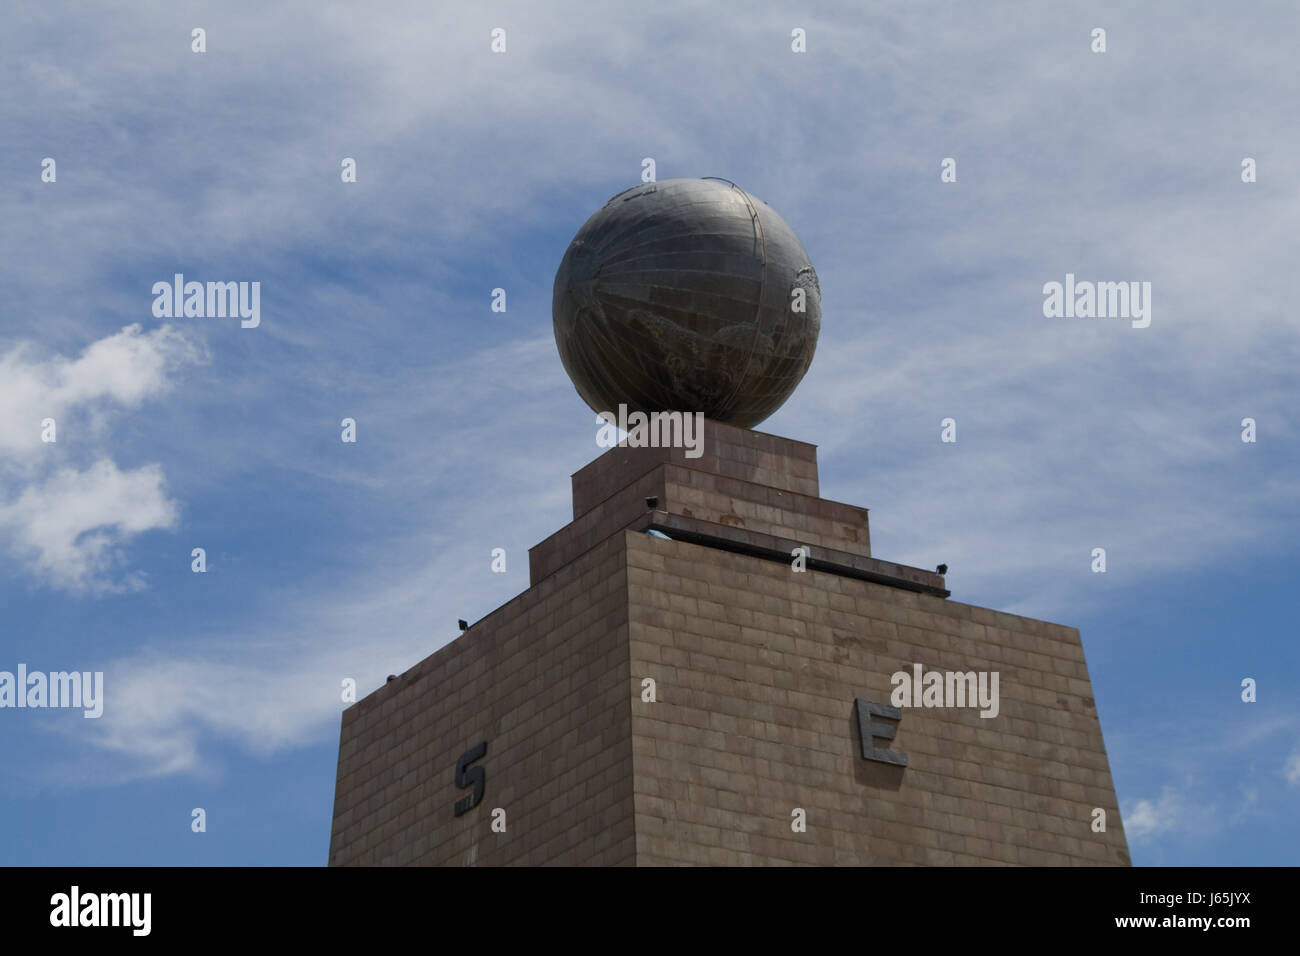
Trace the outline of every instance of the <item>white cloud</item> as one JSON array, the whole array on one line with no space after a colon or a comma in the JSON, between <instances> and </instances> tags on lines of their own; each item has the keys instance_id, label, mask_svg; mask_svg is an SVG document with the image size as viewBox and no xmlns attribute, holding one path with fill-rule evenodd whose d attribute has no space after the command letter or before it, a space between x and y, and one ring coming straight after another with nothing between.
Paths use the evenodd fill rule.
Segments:
<instances>
[{"instance_id":1,"label":"white cloud","mask_svg":"<svg viewBox=\"0 0 1300 956\"><path fill-rule=\"evenodd\" d=\"M33 358L31 344L21 343L0 357L0 407L6 410L0 418L0 461L10 466L27 464L50 447L41 441L41 420L53 417L58 427L58 442L66 445L80 437L70 430L68 418L89 406L96 410L139 407L145 400L161 394L170 386L169 373L179 365L198 360L203 351L174 327L165 325L145 334L139 324L131 324L115 334L91 343L77 359L55 356L44 359Z\"/></svg>"},{"instance_id":2,"label":"white cloud","mask_svg":"<svg viewBox=\"0 0 1300 956\"><path fill-rule=\"evenodd\" d=\"M1174 790L1166 788L1157 800L1139 799L1122 812L1126 837L1136 842L1145 842L1155 836L1178 829L1185 825L1187 808L1183 798Z\"/></svg>"},{"instance_id":3,"label":"white cloud","mask_svg":"<svg viewBox=\"0 0 1300 956\"><path fill-rule=\"evenodd\" d=\"M167 497L162 469L157 465L147 465L131 471L122 471L109 459L101 459L85 471L63 468L43 483L26 487L14 502L0 507L0 527L11 534L11 548L20 556L31 556L33 568L53 587L75 592L104 592L136 589L144 584L141 576L133 573L120 582L111 581L112 572L123 560L121 545L131 537L146 531L174 526L178 507Z\"/></svg>"},{"instance_id":4,"label":"white cloud","mask_svg":"<svg viewBox=\"0 0 1300 956\"><path fill-rule=\"evenodd\" d=\"M1175 720L1167 716L1177 712L1176 696L1151 700L1152 713L1167 715L1160 719L1146 717L1130 718L1128 730L1106 735L1111 767L1142 767L1142 786L1154 789L1152 778L1161 781L1159 798L1122 801L1124 830L1132 843L1154 844L1175 840L1189 842L1210 839L1228 830L1263 820L1279 820L1288 817L1292 803L1272 776L1256 775L1256 760L1275 760L1281 744L1294 740L1300 714L1292 712L1257 718L1249 708L1241 708L1231 717L1180 714ZM1295 751L1284 765L1283 776L1293 768L1300 780L1300 751Z\"/></svg>"},{"instance_id":5,"label":"white cloud","mask_svg":"<svg viewBox=\"0 0 1300 956\"><path fill-rule=\"evenodd\" d=\"M121 409L133 409L168 390L176 367L200 359L203 351L175 329L166 325L146 334L135 324L89 345L78 358L32 358L32 347L21 343L0 358L0 444L0 529L11 553L45 585L70 592L99 594L141 588L145 578L138 572L116 573L125 561L123 546L138 533L175 526L179 509L166 493L164 471L157 463L121 470L102 446L107 421ZM42 420L55 420L56 442L42 442Z\"/></svg>"}]
</instances>

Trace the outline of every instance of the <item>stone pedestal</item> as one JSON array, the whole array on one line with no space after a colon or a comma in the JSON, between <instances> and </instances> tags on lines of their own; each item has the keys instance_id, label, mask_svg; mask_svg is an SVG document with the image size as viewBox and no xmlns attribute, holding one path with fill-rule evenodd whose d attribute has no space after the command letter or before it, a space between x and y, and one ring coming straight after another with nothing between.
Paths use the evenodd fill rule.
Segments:
<instances>
[{"instance_id":1,"label":"stone pedestal","mask_svg":"<svg viewBox=\"0 0 1300 956\"><path fill-rule=\"evenodd\" d=\"M530 551L530 588L343 714L330 864L557 864L1128 864L1129 860L1078 630L950 601L941 576L871 556L867 510L819 498L815 446L707 420L699 458L681 449L614 447L573 476L574 520ZM894 707L892 674L913 672L945 676L948 698ZM996 717L951 696L997 673ZM1105 811L1106 831L1093 831L1096 807Z\"/></svg>"}]
</instances>

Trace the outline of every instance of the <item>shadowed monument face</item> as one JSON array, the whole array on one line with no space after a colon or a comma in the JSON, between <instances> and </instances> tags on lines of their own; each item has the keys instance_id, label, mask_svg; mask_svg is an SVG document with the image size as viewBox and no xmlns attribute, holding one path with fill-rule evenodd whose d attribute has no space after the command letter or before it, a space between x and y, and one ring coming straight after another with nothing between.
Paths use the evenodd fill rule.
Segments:
<instances>
[{"instance_id":1,"label":"shadowed monument face","mask_svg":"<svg viewBox=\"0 0 1300 956\"><path fill-rule=\"evenodd\" d=\"M821 306L817 275L793 230L767 204L727 181L712 179L675 179L638 186L617 195L585 223L570 244L556 275L553 297L554 332L562 363L580 395L595 412L617 412L620 402L632 410L702 412L706 418L752 428L779 408L799 384L812 360L820 328Z\"/></svg>"}]
</instances>

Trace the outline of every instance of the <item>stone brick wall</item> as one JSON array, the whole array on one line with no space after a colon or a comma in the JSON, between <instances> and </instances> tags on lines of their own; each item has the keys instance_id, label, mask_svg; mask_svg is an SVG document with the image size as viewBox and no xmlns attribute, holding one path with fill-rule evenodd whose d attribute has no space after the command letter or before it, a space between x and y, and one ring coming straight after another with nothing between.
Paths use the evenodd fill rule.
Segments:
<instances>
[{"instance_id":1,"label":"stone brick wall","mask_svg":"<svg viewBox=\"0 0 1300 956\"><path fill-rule=\"evenodd\" d=\"M631 864L634 860L630 704L625 692L628 670L626 575L622 538L611 538L555 575L498 609L463 635L344 712L330 852L330 865L376 865ZM486 756L474 765L486 768L483 802L458 818L452 805L471 791L454 787L457 757L484 739L489 743ZM505 809L506 833L491 832L492 809Z\"/></svg>"},{"instance_id":2,"label":"stone brick wall","mask_svg":"<svg viewBox=\"0 0 1300 956\"><path fill-rule=\"evenodd\" d=\"M790 565L627 533L637 857L639 864L1125 864L1129 861L1079 636L1077 630L822 572L793 572ZM889 704L893 672L910 671L916 662L933 671L1000 671L1000 714L982 719L977 709L905 708L893 742L879 744L908 754L909 766L902 768L862 760L854 708L855 697ZM640 687L645 676L657 681L657 702L641 702ZM1107 833L1091 832L1092 808L1107 810ZM806 810L807 832L792 832L793 809Z\"/></svg>"},{"instance_id":3,"label":"stone brick wall","mask_svg":"<svg viewBox=\"0 0 1300 956\"><path fill-rule=\"evenodd\" d=\"M645 473L663 464L673 463L712 474L740 479L754 484L815 497L819 494L816 446L807 443L704 419L699 457L689 458L685 448L612 448L572 475L573 517L578 518Z\"/></svg>"}]
</instances>

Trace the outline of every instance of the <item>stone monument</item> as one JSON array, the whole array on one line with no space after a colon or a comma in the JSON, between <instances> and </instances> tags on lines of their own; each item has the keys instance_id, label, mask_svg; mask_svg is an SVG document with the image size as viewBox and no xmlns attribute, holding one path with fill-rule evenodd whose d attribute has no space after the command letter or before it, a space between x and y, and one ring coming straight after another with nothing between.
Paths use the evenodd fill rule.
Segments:
<instances>
[{"instance_id":1,"label":"stone monument","mask_svg":"<svg viewBox=\"0 0 1300 956\"><path fill-rule=\"evenodd\" d=\"M552 317L560 356L581 397L599 414L625 409L660 423L699 413L703 420L695 448L648 439L643 427L572 476L573 521L530 550L530 588L343 713L330 865L614 865L929 864L1128 865L1129 859L1078 630L952 601L941 574L880 559L871 552L867 509L820 498L815 446L751 430L787 399L810 365L821 324L820 288L809 258L790 227L768 206L729 181L708 179L647 183L615 196L578 231L556 275Z\"/></svg>"}]
</instances>

